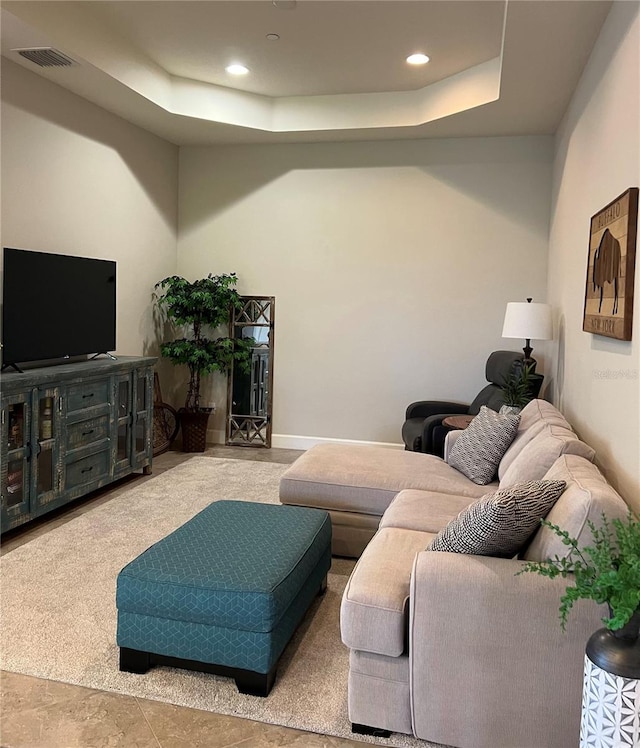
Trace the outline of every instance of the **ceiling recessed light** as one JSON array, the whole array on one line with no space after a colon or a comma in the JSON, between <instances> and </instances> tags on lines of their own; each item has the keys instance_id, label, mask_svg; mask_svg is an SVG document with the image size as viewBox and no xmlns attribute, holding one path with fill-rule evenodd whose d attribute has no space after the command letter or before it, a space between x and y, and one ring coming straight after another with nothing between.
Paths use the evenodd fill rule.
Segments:
<instances>
[{"instance_id":1,"label":"ceiling recessed light","mask_svg":"<svg viewBox=\"0 0 640 748\"><path fill-rule=\"evenodd\" d=\"M280 39L280 36L276 33L268 33L265 38L268 40L272 41L276 41Z\"/></svg>"},{"instance_id":2,"label":"ceiling recessed light","mask_svg":"<svg viewBox=\"0 0 640 748\"><path fill-rule=\"evenodd\" d=\"M422 65L428 63L430 58L426 55L421 53L413 54L406 58L406 63L413 65Z\"/></svg>"},{"instance_id":3,"label":"ceiling recessed light","mask_svg":"<svg viewBox=\"0 0 640 748\"><path fill-rule=\"evenodd\" d=\"M241 64L229 64L225 69L229 74L236 75L245 75L249 73L249 69L245 66Z\"/></svg>"}]
</instances>

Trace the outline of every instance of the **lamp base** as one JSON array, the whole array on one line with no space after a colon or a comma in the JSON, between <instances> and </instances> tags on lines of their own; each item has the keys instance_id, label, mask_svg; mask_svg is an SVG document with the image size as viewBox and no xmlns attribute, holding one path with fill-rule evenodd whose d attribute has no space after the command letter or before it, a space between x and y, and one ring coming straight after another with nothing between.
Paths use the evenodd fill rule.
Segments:
<instances>
[{"instance_id":1,"label":"lamp base","mask_svg":"<svg viewBox=\"0 0 640 748\"><path fill-rule=\"evenodd\" d=\"M537 362L532 356L532 348L530 345L530 339L526 339L526 344L523 349L524 355L523 366L532 367L531 373L534 373Z\"/></svg>"}]
</instances>

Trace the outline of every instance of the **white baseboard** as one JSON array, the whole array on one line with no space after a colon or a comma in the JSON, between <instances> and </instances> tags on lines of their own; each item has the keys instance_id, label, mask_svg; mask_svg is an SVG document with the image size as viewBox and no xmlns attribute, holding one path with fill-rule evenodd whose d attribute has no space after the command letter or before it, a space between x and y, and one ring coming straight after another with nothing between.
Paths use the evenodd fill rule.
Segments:
<instances>
[{"instance_id":1,"label":"white baseboard","mask_svg":"<svg viewBox=\"0 0 640 748\"><path fill-rule=\"evenodd\" d=\"M272 434L272 447L277 448L306 450L319 444L332 443L368 446L379 446L396 449L404 449L404 444L345 439L294 435L276 434Z\"/></svg>"},{"instance_id":2,"label":"white baseboard","mask_svg":"<svg viewBox=\"0 0 640 748\"><path fill-rule=\"evenodd\" d=\"M272 447L277 448L288 449L307 450L316 445L328 443L335 443L368 446L381 446L394 449L404 449L404 444L345 439L281 434L272 434ZM207 444L225 444L226 438L225 430L207 429Z\"/></svg>"}]
</instances>

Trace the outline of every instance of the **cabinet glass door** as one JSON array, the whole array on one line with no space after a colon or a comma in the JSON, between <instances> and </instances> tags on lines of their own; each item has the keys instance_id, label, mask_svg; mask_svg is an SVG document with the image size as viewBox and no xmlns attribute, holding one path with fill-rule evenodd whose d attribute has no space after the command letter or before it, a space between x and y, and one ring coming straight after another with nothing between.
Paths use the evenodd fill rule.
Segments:
<instances>
[{"instance_id":1,"label":"cabinet glass door","mask_svg":"<svg viewBox=\"0 0 640 748\"><path fill-rule=\"evenodd\" d=\"M3 492L3 507L7 509L20 510L21 504L24 511L28 511L28 502L27 471L25 468L25 463L23 459L10 459L7 463L7 478L5 492Z\"/></svg>"},{"instance_id":2,"label":"cabinet glass door","mask_svg":"<svg viewBox=\"0 0 640 748\"><path fill-rule=\"evenodd\" d=\"M131 447L132 435L132 420L131 415L132 393L131 379L129 375L124 375L116 379L116 387L115 400L117 412L117 433L115 443L115 452L116 470L119 468L128 468L131 463L132 445Z\"/></svg>"},{"instance_id":3,"label":"cabinet glass door","mask_svg":"<svg viewBox=\"0 0 640 748\"><path fill-rule=\"evenodd\" d=\"M34 441L35 458L33 467L35 472L32 484L35 488L36 507L46 506L57 499L60 493L60 484L59 445L61 431L60 422L60 400L57 388L40 390L34 405L37 415L36 423L37 437Z\"/></svg>"},{"instance_id":4,"label":"cabinet glass door","mask_svg":"<svg viewBox=\"0 0 640 748\"><path fill-rule=\"evenodd\" d=\"M151 403L149 402L151 389L151 371L144 370L136 372L135 377L135 411L134 416L135 420L134 435L134 462L135 466L139 466L145 461L149 451L150 441L149 422L149 413L151 409Z\"/></svg>"},{"instance_id":5,"label":"cabinet glass door","mask_svg":"<svg viewBox=\"0 0 640 748\"><path fill-rule=\"evenodd\" d=\"M9 398L3 398L1 419L2 427L2 479L1 484L2 526L5 530L13 525L12 520L28 515L30 511L29 480L30 459L32 454L30 443L30 408L27 394L22 394Z\"/></svg>"}]
</instances>

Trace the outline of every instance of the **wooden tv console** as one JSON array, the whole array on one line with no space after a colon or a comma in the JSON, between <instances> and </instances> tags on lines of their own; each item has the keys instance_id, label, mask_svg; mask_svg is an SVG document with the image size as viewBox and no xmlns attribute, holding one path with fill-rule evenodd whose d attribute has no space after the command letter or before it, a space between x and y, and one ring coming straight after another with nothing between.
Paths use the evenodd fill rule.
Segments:
<instances>
[{"instance_id":1,"label":"wooden tv console","mask_svg":"<svg viewBox=\"0 0 640 748\"><path fill-rule=\"evenodd\" d=\"M0 375L1 397L1 463L0 478L1 500L0 532L9 530L140 469L147 473L151 472L153 412L153 367L156 357L122 357L113 360L97 359L7 373Z\"/></svg>"}]
</instances>

